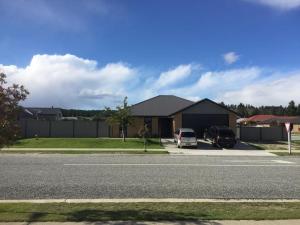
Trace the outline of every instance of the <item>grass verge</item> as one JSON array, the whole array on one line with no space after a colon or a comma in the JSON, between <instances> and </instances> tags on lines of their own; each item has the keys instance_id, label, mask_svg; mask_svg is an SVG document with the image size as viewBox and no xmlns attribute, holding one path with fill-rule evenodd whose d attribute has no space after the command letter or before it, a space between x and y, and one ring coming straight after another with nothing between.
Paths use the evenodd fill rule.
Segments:
<instances>
[{"instance_id":1,"label":"grass verge","mask_svg":"<svg viewBox=\"0 0 300 225\"><path fill-rule=\"evenodd\" d=\"M270 151L270 153L277 154L275 155L282 156L300 156L300 152L292 152L292 154L291 155L287 152L274 152Z\"/></svg>"},{"instance_id":2,"label":"grass verge","mask_svg":"<svg viewBox=\"0 0 300 225\"><path fill-rule=\"evenodd\" d=\"M104 150L78 150L42 150L36 149L38 150L0 150L0 155L1 153L6 154L25 154L29 153L46 154L168 154L168 152L163 150L147 150L146 152L142 150L112 150L108 151Z\"/></svg>"},{"instance_id":3,"label":"grass verge","mask_svg":"<svg viewBox=\"0 0 300 225\"><path fill-rule=\"evenodd\" d=\"M121 138L37 138L39 139L32 138L27 139L22 139L17 141L14 145L10 146L12 148L102 148L111 149L115 148L130 149L144 149L144 143L142 139L134 138L127 138L124 143ZM158 139L153 138L148 141L147 148L152 149L163 149L163 147L160 143Z\"/></svg>"},{"instance_id":4,"label":"grass verge","mask_svg":"<svg viewBox=\"0 0 300 225\"><path fill-rule=\"evenodd\" d=\"M288 149L288 143L284 141L274 141L272 142L248 142L249 145L257 149L262 150L270 150L270 151L274 150L278 150L287 151ZM292 141L292 150L300 150L300 141Z\"/></svg>"},{"instance_id":5,"label":"grass verge","mask_svg":"<svg viewBox=\"0 0 300 225\"><path fill-rule=\"evenodd\" d=\"M14 222L23 221L32 222L41 221L39 222L52 221L64 222L71 221L90 221L127 220L138 221L179 220L254 220L300 219L300 203L79 203L44 203L40 204L34 203L0 203L0 222Z\"/></svg>"}]
</instances>

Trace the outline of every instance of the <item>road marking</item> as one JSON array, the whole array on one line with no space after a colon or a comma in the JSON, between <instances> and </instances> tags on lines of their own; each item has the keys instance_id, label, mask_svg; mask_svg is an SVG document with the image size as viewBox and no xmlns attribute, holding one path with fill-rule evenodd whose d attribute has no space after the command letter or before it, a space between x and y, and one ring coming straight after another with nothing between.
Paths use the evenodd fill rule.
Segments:
<instances>
[{"instance_id":1,"label":"road marking","mask_svg":"<svg viewBox=\"0 0 300 225\"><path fill-rule=\"evenodd\" d=\"M271 165L257 164L236 164L238 165L219 164L213 165L215 164L156 164L150 163L146 164L132 163L122 163L118 164L112 163L98 163L90 164L78 163L75 163L71 164L64 164L64 166L182 166L201 167L300 167L300 165L296 165L278 164Z\"/></svg>"},{"instance_id":2,"label":"road marking","mask_svg":"<svg viewBox=\"0 0 300 225\"><path fill-rule=\"evenodd\" d=\"M207 199L197 198L193 199L185 198L99 198L97 199L24 199L16 200L14 199L0 200L0 203L127 203L150 202L188 202L186 203L193 202L248 202L284 202L282 203L291 202L300 202L300 199Z\"/></svg>"},{"instance_id":3,"label":"road marking","mask_svg":"<svg viewBox=\"0 0 300 225\"><path fill-rule=\"evenodd\" d=\"M148 202L153 203L157 202L172 203L185 203L200 202L198 203L205 202L220 202L224 203L229 202L239 202L243 203L252 202L259 202L263 203L266 202L271 203L275 203L300 202L300 199L195 199L173 198L131 198L117 199L111 198L113 199L32 199L10 200L0 200L0 203L137 203Z\"/></svg>"},{"instance_id":4,"label":"road marking","mask_svg":"<svg viewBox=\"0 0 300 225\"><path fill-rule=\"evenodd\" d=\"M294 162L287 161L283 160L271 160L274 162L284 164L294 164Z\"/></svg>"},{"instance_id":5,"label":"road marking","mask_svg":"<svg viewBox=\"0 0 300 225\"><path fill-rule=\"evenodd\" d=\"M296 164L293 162L282 160L226 160L227 162L240 163L247 163L247 162L251 163L255 162L266 163L272 163L276 162L274 163L285 164Z\"/></svg>"}]
</instances>

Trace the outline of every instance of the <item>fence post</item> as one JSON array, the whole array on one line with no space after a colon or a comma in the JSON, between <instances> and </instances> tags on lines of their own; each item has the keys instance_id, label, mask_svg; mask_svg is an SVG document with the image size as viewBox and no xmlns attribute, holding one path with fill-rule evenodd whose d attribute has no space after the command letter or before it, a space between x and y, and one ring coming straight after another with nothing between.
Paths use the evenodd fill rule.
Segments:
<instances>
[{"instance_id":1,"label":"fence post","mask_svg":"<svg viewBox=\"0 0 300 225\"><path fill-rule=\"evenodd\" d=\"M71 121L74 123L72 123L73 127L72 125L73 131L73 135L72 135L74 139L75 135L75 120Z\"/></svg>"},{"instance_id":2,"label":"fence post","mask_svg":"<svg viewBox=\"0 0 300 225\"><path fill-rule=\"evenodd\" d=\"M52 135L52 124L50 120L48 121L49 125L49 135L47 136L51 137Z\"/></svg>"},{"instance_id":3,"label":"fence post","mask_svg":"<svg viewBox=\"0 0 300 225\"><path fill-rule=\"evenodd\" d=\"M99 121L97 119L96 124L96 138L99 137Z\"/></svg>"},{"instance_id":4,"label":"fence post","mask_svg":"<svg viewBox=\"0 0 300 225\"><path fill-rule=\"evenodd\" d=\"M262 139L262 127L260 127L259 132L259 140L261 143Z\"/></svg>"},{"instance_id":5,"label":"fence post","mask_svg":"<svg viewBox=\"0 0 300 225\"><path fill-rule=\"evenodd\" d=\"M25 123L25 138L29 137L28 136L27 131L28 133L27 128L28 124L28 120L26 118Z\"/></svg>"}]
</instances>

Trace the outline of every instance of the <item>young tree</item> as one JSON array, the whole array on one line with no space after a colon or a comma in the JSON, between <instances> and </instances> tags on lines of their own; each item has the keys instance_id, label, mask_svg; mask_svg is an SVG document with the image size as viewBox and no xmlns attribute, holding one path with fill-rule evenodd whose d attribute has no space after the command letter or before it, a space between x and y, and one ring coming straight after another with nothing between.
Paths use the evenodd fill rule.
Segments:
<instances>
[{"instance_id":1,"label":"young tree","mask_svg":"<svg viewBox=\"0 0 300 225\"><path fill-rule=\"evenodd\" d=\"M14 84L11 86L6 86L6 82L5 80L6 76L4 73L0 73L0 148L8 145L14 142L18 136L19 131L19 127L17 123L17 118L19 111L19 102L25 100L29 92L21 85Z\"/></svg>"},{"instance_id":2,"label":"young tree","mask_svg":"<svg viewBox=\"0 0 300 225\"><path fill-rule=\"evenodd\" d=\"M132 124L133 120L131 116L130 107L128 106L127 99L129 98L125 97L123 101L123 105L121 106L117 106L116 111L112 111L110 108L106 108L106 111L107 115L111 115L107 118L107 122L110 124L118 124L121 129L121 135L123 139L124 143L126 140L126 136L125 131L128 126L128 125Z\"/></svg>"},{"instance_id":3,"label":"young tree","mask_svg":"<svg viewBox=\"0 0 300 225\"><path fill-rule=\"evenodd\" d=\"M297 109L297 116L300 116L300 104L298 104Z\"/></svg>"},{"instance_id":4,"label":"young tree","mask_svg":"<svg viewBox=\"0 0 300 225\"><path fill-rule=\"evenodd\" d=\"M297 112L297 108L294 101L290 101L287 108L286 107L286 112L288 116L295 116Z\"/></svg>"}]
</instances>

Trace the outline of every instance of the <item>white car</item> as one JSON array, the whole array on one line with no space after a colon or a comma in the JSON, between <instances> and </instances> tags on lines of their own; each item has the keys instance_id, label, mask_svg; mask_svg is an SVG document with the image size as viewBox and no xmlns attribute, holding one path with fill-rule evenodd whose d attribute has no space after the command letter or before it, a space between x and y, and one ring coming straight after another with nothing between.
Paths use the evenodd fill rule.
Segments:
<instances>
[{"instance_id":1,"label":"white car","mask_svg":"<svg viewBox=\"0 0 300 225\"><path fill-rule=\"evenodd\" d=\"M193 129L189 128L179 128L181 129L177 129L174 134L174 143L176 143L178 148L187 147L192 147L197 148L197 144L198 146L196 135Z\"/></svg>"}]
</instances>

